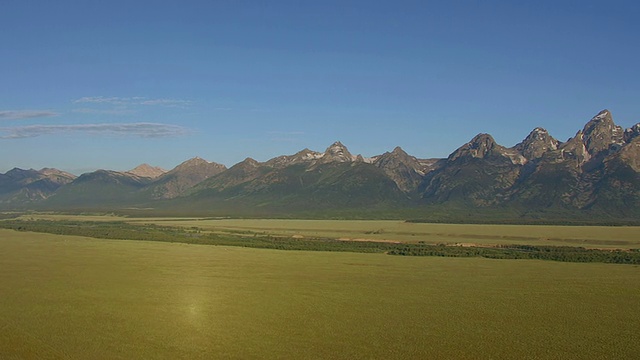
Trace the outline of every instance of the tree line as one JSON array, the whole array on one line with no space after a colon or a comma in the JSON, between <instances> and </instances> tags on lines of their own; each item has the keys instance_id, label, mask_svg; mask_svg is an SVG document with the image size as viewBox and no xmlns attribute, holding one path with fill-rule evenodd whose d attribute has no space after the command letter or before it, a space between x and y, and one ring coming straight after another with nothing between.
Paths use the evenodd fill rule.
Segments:
<instances>
[{"instance_id":1,"label":"tree line","mask_svg":"<svg viewBox=\"0 0 640 360\"><path fill-rule=\"evenodd\" d=\"M163 226L148 224L130 224L122 222L63 221L41 220L19 220L9 219L0 221L0 228L10 229L14 230L89 237L102 239L174 242L194 244L244 247L285 250L328 251L339 251L369 253L383 253L400 256L479 257L498 259L531 259L570 262L592 262L626 264L640 264L640 249L624 250L606 250L567 246L503 245L492 247L470 247L452 246L445 244L370 242L364 241L346 241L327 238L307 238L297 239L256 233L220 234L204 232L197 228L186 228Z\"/></svg>"}]
</instances>

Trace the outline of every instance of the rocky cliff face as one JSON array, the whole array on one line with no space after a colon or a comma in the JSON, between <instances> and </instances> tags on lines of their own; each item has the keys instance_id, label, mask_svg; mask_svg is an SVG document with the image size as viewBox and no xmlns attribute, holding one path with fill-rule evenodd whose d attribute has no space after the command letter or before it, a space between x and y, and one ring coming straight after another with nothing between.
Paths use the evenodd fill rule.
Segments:
<instances>
[{"instance_id":1,"label":"rocky cliff face","mask_svg":"<svg viewBox=\"0 0 640 360\"><path fill-rule=\"evenodd\" d=\"M540 209L553 208L564 209L611 208L610 203L627 204L616 209L617 213L627 214L626 209L640 209L638 181L640 158L637 142L640 126L636 125L625 131L614 123L611 113L607 110L603 110L589 121L575 136L564 143L560 143L542 128L536 128L521 142L512 148L505 148L497 144L489 134L480 134L453 152L439 169L427 175L421 187L423 199L428 203L463 203L476 207L513 206L528 209Z\"/></svg>"},{"instance_id":2,"label":"rocky cliff face","mask_svg":"<svg viewBox=\"0 0 640 360\"><path fill-rule=\"evenodd\" d=\"M484 207L497 205L504 202L510 190L514 185L519 177L522 166L526 161L523 155L513 149L509 149L497 144L491 135L485 134L479 134L451 154L439 169L426 175L421 186L422 192L422 200L430 204L453 203L462 206L477 206Z\"/></svg>"},{"instance_id":3,"label":"rocky cliff face","mask_svg":"<svg viewBox=\"0 0 640 360\"><path fill-rule=\"evenodd\" d=\"M604 155L618 150L625 143L624 138L624 132L622 128L614 124L611 113L607 110L603 110L589 121L585 126L582 132L583 136L583 142L588 153L592 156L598 156L604 153Z\"/></svg>"},{"instance_id":4,"label":"rocky cliff face","mask_svg":"<svg viewBox=\"0 0 640 360\"><path fill-rule=\"evenodd\" d=\"M399 189L408 193L414 192L418 187L429 168L422 163L415 157L409 155L401 147L397 147L391 152L387 152L375 158L373 165L383 170L388 177L395 182Z\"/></svg>"},{"instance_id":5,"label":"rocky cliff face","mask_svg":"<svg viewBox=\"0 0 640 360\"><path fill-rule=\"evenodd\" d=\"M529 161L539 159L546 153L557 149L560 143L548 133L549 132L545 129L537 127L521 142L512 148L520 153L525 158Z\"/></svg>"},{"instance_id":6,"label":"rocky cliff face","mask_svg":"<svg viewBox=\"0 0 640 360\"><path fill-rule=\"evenodd\" d=\"M341 162L351 162L355 161L357 157L352 155L346 147L341 142L337 141L327 148L324 153L320 160L320 163Z\"/></svg>"},{"instance_id":7,"label":"rocky cliff face","mask_svg":"<svg viewBox=\"0 0 640 360\"><path fill-rule=\"evenodd\" d=\"M607 110L603 110L589 121L576 135L565 143L559 145L557 149L550 149L540 158L531 174L525 178L513 196L514 200L531 207L542 206L555 206L564 208L583 209L598 207L605 207L606 202L612 203L611 198L618 198L614 194L620 190L615 190L619 182L611 181L612 178L618 177L621 168L631 170L623 178L633 179L638 177L637 168L633 169L638 158L633 142L636 126L626 131L614 123L611 113ZM636 196L626 191L626 197L632 199ZM618 208L618 213L626 213L626 208ZM619 204L625 202L618 199ZM631 206L636 207L640 204Z\"/></svg>"},{"instance_id":8,"label":"rocky cliff face","mask_svg":"<svg viewBox=\"0 0 640 360\"><path fill-rule=\"evenodd\" d=\"M626 143L632 142L631 141L640 134L640 123L639 123L637 124L636 124L630 128L625 130L624 135L624 139Z\"/></svg>"}]
</instances>

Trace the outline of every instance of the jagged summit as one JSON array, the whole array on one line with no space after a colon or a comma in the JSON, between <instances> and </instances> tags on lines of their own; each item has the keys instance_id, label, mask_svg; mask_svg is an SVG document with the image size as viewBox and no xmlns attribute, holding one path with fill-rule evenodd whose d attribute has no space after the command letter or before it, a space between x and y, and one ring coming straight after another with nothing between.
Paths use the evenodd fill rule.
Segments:
<instances>
[{"instance_id":1,"label":"jagged summit","mask_svg":"<svg viewBox=\"0 0 640 360\"><path fill-rule=\"evenodd\" d=\"M340 141L336 141L326 149L322 158L322 162L351 162L356 160L356 157L352 155L349 151L346 146L343 145Z\"/></svg>"},{"instance_id":2,"label":"jagged summit","mask_svg":"<svg viewBox=\"0 0 640 360\"><path fill-rule=\"evenodd\" d=\"M418 163L416 158L406 153L401 147L397 146L390 152L386 152L383 154L376 157L375 158L374 163L378 163L385 162L391 159L413 160L417 163Z\"/></svg>"},{"instance_id":3,"label":"jagged summit","mask_svg":"<svg viewBox=\"0 0 640 360\"><path fill-rule=\"evenodd\" d=\"M607 110L602 110L587 123L582 131L584 144L589 154L596 155L611 148L611 146L619 146L624 144L624 130L619 126L615 125L611 113Z\"/></svg>"},{"instance_id":4,"label":"jagged summit","mask_svg":"<svg viewBox=\"0 0 640 360\"><path fill-rule=\"evenodd\" d=\"M463 145L455 151L449 156L449 160L452 161L465 156L468 156L476 158L483 158L497 146L498 146L493 137L490 134L482 133L477 135L471 140L467 143Z\"/></svg>"},{"instance_id":5,"label":"jagged summit","mask_svg":"<svg viewBox=\"0 0 640 360\"><path fill-rule=\"evenodd\" d=\"M447 160L450 161L455 161L462 158L475 158L484 159L491 155L508 158L511 163L521 165L527 162L527 160L519 151L514 148L506 148L498 144L490 134L482 133L477 135L470 141L459 148L450 155Z\"/></svg>"},{"instance_id":6,"label":"jagged summit","mask_svg":"<svg viewBox=\"0 0 640 360\"><path fill-rule=\"evenodd\" d=\"M418 159L406 153L402 148L398 146L391 152L387 152L374 158L373 165L381 169L395 182L399 189L405 192L414 191L421 181L423 175L425 174L424 167Z\"/></svg>"},{"instance_id":7,"label":"jagged summit","mask_svg":"<svg viewBox=\"0 0 640 360\"><path fill-rule=\"evenodd\" d=\"M478 134L457 149L447 159L417 159L398 146L387 152L368 158L351 153L339 140L320 152L305 148L292 155L284 155L262 162L247 158L230 168L195 157L156 178L145 176L152 167L145 164L127 173L104 170L84 174L76 179L54 169L30 170L14 169L0 175L0 206L29 209L34 203L46 209L120 209L128 207L151 209L241 215L249 214L292 215L299 211L310 212L352 211L379 209L385 213L396 206L406 215L425 213L423 206L437 205L447 212L466 215L496 210L497 217L521 209L532 214L568 214L569 220L579 209L594 214L637 218L640 213L640 123L624 131L614 123L610 112L605 109L589 120L574 137L563 143L555 139L544 128L536 127L518 144L509 148L499 145L490 134Z\"/></svg>"},{"instance_id":8,"label":"jagged summit","mask_svg":"<svg viewBox=\"0 0 640 360\"><path fill-rule=\"evenodd\" d=\"M267 166L279 168L284 167L295 164L302 163L312 162L323 157L325 155L322 153L316 152L306 148L298 152L293 155L284 155L276 157L265 162Z\"/></svg>"},{"instance_id":9,"label":"jagged summit","mask_svg":"<svg viewBox=\"0 0 640 360\"><path fill-rule=\"evenodd\" d=\"M539 127L535 127L531 132L522 142L514 146L514 149L521 153L527 160L533 160L541 158L545 152L556 150L560 142L551 136L546 129Z\"/></svg>"},{"instance_id":10,"label":"jagged summit","mask_svg":"<svg viewBox=\"0 0 640 360\"><path fill-rule=\"evenodd\" d=\"M321 157L322 153L317 152L311 150L307 148L304 148L304 149L296 153L293 157L297 159L303 159L307 160L314 159Z\"/></svg>"},{"instance_id":11,"label":"jagged summit","mask_svg":"<svg viewBox=\"0 0 640 360\"><path fill-rule=\"evenodd\" d=\"M470 147L470 149L478 150L478 154L483 154L489 151L494 148L497 144L494 139L490 134L480 133L470 140L468 144Z\"/></svg>"},{"instance_id":12,"label":"jagged summit","mask_svg":"<svg viewBox=\"0 0 640 360\"><path fill-rule=\"evenodd\" d=\"M630 142L636 137L640 134L640 123L634 125L630 128L626 129L624 133L624 138L625 142L629 143Z\"/></svg>"},{"instance_id":13,"label":"jagged summit","mask_svg":"<svg viewBox=\"0 0 640 360\"><path fill-rule=\"evenodd\" d=\"M346 146L343 145L340 141L336 141L327 148L324 153L328 156L334 157L343 158L347 160L351 160L354 158L353 157L349 151Z\"/></svg>"}]
</instances>

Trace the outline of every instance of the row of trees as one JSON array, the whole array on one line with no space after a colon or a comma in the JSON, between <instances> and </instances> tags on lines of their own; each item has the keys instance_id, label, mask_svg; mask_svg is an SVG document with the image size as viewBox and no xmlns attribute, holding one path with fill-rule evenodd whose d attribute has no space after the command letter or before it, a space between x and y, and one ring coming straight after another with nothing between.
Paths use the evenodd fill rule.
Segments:
<instances>
[{"instance_id":1,"label":"row of trees","mask_svg":"<svg viewBox=\"0 0 640 360\"><path fill-rule=\"evenodd\" d=\"M567 262L594 262L628 264L640 264L640 251L630 250L612 250L588 249L580 247L562 246L505 245L494 247L468 247L437 245L436 246L423 244L419 246L407 244L401 248L391 250L389 254L395 255L414 256L472 257L481 257L497 259L528 259L549 260Z\"/></svg>"},{"instance_id":2,"label":"row of trees","mask_svg":"<svg viewBox=\"0 0 640 360\"><path fill-rule=\"evenodd\" d=\"M236 246L285 250L337 251L377 253L386 253L390 255L413 256L480 257L499 259L533 259L572 262L594 262L628 264L640 264L640 250L611 250L589 249L580 247L564 246L506 245L492 247L471 247L449 246L445 244L405 243L401 244L380 242L346 241L324 238L314 238L294 239L255 233L221 234L208 233L195 228L166 227L148 224L138 225L116 222L63 221L37 220L29 221L17 220L1 220L0 228L65 235L72 235L106 239L139 240L214 245Z\"/></svg>"}]
</instances>

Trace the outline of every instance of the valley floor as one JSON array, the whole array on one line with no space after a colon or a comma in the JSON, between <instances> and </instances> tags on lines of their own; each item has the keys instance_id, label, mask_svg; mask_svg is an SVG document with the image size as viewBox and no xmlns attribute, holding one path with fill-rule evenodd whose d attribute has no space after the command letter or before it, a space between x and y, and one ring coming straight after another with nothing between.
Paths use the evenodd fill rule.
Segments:
<instances>
[{"instance_id":1,"label":"valley floor","mask_svg":"<svg viewBox=\"0 0 640 360\"><path fill-rule=\"evenodd\" d=\"M352 359L363 358L492 358L497 359L530 358L542 359L633 358L640 352L640 267L633 265L567 263L532 260L498 260L478 258L404 257L344 252L283 251L220 246L100 239L0 230L0 359L59 358L125 359L138 358L310 358Z\"/></svg>"},{"instance_id":2,"label":"valley floor","mask_svg":"<svg viewBox=\"0 0 640 360\"><path fill-rule=\"evenodd\" d=\"M182 218L136 218L101 215L70 215L37 213L22 216L17 219L24 220L71 221L93 221L124 222L130 224L150 224L183 228L195 228L208 232L224 235L267 235L288 238L322 238L354 240L387 241L391 242L441 244L507 245L574 246L601 249L640 249L640 226L575 226L553 225L441 224L427 223L414 223L397 220L310 220L276 219Z\"/></svg>"}]
</instances>

